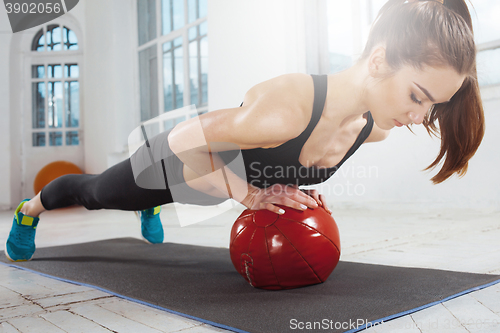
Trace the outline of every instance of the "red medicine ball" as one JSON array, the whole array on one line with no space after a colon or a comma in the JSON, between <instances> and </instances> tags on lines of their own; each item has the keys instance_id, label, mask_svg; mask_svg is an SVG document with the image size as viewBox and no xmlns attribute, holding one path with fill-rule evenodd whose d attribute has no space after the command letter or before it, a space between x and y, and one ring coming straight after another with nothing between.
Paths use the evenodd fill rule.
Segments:
<instances>
[{"instance_id":1,"label":"red medicine ball","mask_svg":"<svg viewBox=\"0 0 500 333\"><path fill-rule=\"evenodd\" d=\"M301 211L288 207L277 205L286 210L284 215L280 215L267 210L245 210L238 218L232 227L230 243L230 254L232 262L236 269L253 287L272 290L290 289L324 282L335 268L340 258L340 242L338 228L332 216L322 207Z\"/></svg>"}]
</instances>

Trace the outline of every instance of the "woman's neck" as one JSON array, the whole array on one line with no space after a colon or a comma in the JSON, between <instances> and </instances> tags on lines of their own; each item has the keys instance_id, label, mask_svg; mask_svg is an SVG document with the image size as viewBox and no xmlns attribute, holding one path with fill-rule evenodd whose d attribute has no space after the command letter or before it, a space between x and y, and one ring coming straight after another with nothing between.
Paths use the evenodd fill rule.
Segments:
<instances>
[{"instance_id":1,"label":"woman's neck","mask_svg":"<svg viewBox=\"0 0 500 333\"><path fill-rule=\"evenodd\" d=\"M365 103L365 95L366 79L368 75L368 71L364 69L363 63L359 63L339 73L328 75L328 86L325 109L323 115L327 121L340 127L342 127L359 118L359 116L369 111Z\"/></svg>"}]
</instances>

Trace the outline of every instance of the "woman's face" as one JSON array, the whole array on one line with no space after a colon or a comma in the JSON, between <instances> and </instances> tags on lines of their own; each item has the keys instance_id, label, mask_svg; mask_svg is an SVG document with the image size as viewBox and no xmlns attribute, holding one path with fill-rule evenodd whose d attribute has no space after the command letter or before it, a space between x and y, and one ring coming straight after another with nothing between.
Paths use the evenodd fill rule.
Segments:
<instances>
[{"instance_id":1,"label":"woman's face","mask_svg":"<svg viewBox=\"0 0 500 333\"><path fill-rule=\"evenodd\" d=\"M388 130L396 126L400 127L412 123L421 124L425 115L433 104L444 103L450 100L462 85L465 76L457 73L454 69L447 67L425 67L421 70L414 69L413 67L405 66L389 78L381 80L372 86L367 92L367 104L377 126L383 129Z\"/></svg>"}]
</instances>

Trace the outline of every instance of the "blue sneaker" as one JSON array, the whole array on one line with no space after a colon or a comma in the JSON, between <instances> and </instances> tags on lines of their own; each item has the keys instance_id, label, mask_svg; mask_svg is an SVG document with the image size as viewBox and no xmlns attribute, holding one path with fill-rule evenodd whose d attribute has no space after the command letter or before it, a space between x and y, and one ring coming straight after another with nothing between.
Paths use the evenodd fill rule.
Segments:
<instances>
[{"instance_id":1,"label":"blue sneaker","mask_svg":"<svg viewBox=\"0 0 500 333\"><path fill-rule=\"evenodd\" d=\"M142 235L148 243L154 244L163 243L164 237L164 233L160 217L161 205L150 209L140 211L139 213L141 221L141 229Z\"/></svg>"},{"instance_id":2,"label":"blue sneaker","mask_svg":"<svg viewBox=\"0 0 500 333\"><path fill-rule=\"evenodd\" d=\"M29 201L29 199L25 199L20 203L15 212L12 228L6 243L5 249L5 253L8 259L12 261L26 261L31 259L36 249L34 241L37 225L39 221L39 217L32 217L22 214L20 211L25 202Z\"/></svg>"}]
</instances>

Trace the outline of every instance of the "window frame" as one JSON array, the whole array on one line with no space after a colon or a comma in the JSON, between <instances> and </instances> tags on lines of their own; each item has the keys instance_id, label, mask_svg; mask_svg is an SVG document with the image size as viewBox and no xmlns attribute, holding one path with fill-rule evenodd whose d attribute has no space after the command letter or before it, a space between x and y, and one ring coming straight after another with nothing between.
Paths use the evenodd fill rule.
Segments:
<instances>
[{"instance_id":1,"label":"window frame","mask_svg":"<svg viewBox=\"0 0 500 333\"><path fill-rule=\"evenodd\" d=\"M137 104L138 108L139 119L141 119L140 81L139 53L156 44L157 69L158 99L158 115L176 110L165 111L163 65L163 44L167 42L172 42L177 38L182 37L183 67L183 78L184 82L183 101L183 106L191 105L191 92L189 64L189 29L197 26L206 21L208 25L208 15L197 19L191 23L187 23L181 28L172 31L165 35L162 35L162 0L155 0L156 18L156 37L149 41L139 45L138 16L137 0L133 2L134 8L136 26L135 29L136 35L135 41L137 48L137 88L136 90L138 98ZM198 114L202 114L208 112L209 101L207 95L207 103L201 106L197 106L197 110ZM183 0L184 8L184 22L189 22L188 0ZM201 92L201 75L198 76L199 88ZM149 119L145 119L141 121L146 121ZM200 52L197 56L200 57Z\"/></svg>"},{"instance_id":2,"label":"window frame","mask_svg":"<svg viewBox=\"0 0 500 333\"><path fill-rule=\"evenodd\" d=\"M58 149L78 149L83 147L84 138L83 135L83 103L82 99L83 93L83 49L81 41L82 39L78 32L74 30L70 22L66 22L52 21L42 26L44 37L47 33L47 26L52 25L58 25L62 28L65 27L71 30L76 34L78 46L78 50L64 50L61 44L61 50L55 51L48 51L45 43L45 47L43 51L32 50L33 41L40 29L36 29L36 32L31 36L29 49L26 51L27 59L25 66L26 90L30 102L24 107L31 120L29 124L32 124L33 108L32 84L36 82L45 82L46 92L45 103L44 107L45 113L45 128L36 129L30 126L30 135L28 140L31 149L55 148ZM63 95L62 106L63 104L63 126L59 128L52 128L48 127L48 88L47 83L51 81L60 81L62 85ZM65 83L72 81L79 81L79 127L66 127L65 109L66 101L65 90ZM49 79L47 73L47 65L61 64L63 76L59 79ZM77 64L79 68L79 74L78 78L64 78L64 66L68 64ZM62 145L58 146L51 146L49 140L49 132L63 132ZM46 133L46 142L45 146L34 146L32 137L35 132L41 132ZM79 145L66 145L66 132L73 131L78 132ZM45 78L41 79L32 77L32 66L45 65Z\"/></svg>"},{"instance_id":3,"label":"window frame","mask_svg":"<svg viewBox=\"0 0 500 333\"><path fill-rule=\"evenodd\" d=\"M499 50L500 48L500 39L496 39L498 40L494 40L482 43L477 45L477 55L478 55L482 52L488 51ZM480 88L499 87L500 85L500 79L498 82L489 84L480 84ZM478 77L480 74L482 73L478 73Z\"/></svg>"}]
</instances>

